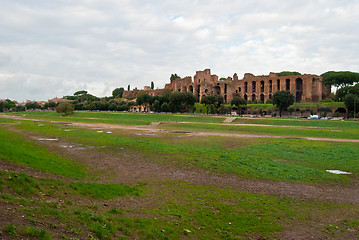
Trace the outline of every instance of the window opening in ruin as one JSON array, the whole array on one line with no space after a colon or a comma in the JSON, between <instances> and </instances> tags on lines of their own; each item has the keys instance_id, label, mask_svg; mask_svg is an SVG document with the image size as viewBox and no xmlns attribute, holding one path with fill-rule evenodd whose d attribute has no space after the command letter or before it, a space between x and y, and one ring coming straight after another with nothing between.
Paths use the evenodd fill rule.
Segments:
<instances>
[{"instance_id":1,"label":"window opening in ruin","mask_svg":"<svg viewBox=\"0 0 359 240\"><path fill-rule=\"evenodd\" d=\"M303 82L301 78L297 78L296 81L296 94L295 98L296 102L301 102L303 91Z\"/></svg>"},{"instance_id":2,"label":"window opening in ruin","mask_svg":"<svg viewBox=\"0 0 359 240\"><path fill-rule=\"evenodd\" d=\"M200 83L200 79L198 79L198 83Z\"/></svg>"},{"instance_id":3,"label":"window opening in ruin","mask_svg":"<svg viewBox=\"0 0 359 240\"><path fill-rule=\"evenodd\" d=\"M277 91L280 91L280 80L278 78L277 83Z\"/></svg>"},{"instance_id":4,"label":"window opening in ruin","mask_svg":"<svg viewBox=\"0 0 359 240\"><path fill-rule=\"evenodd\" d=\"M264 94L261 94L260 97L260 101L264 103Z\"/></svg>"},{"instance_id":5,"label":"window opening in ruin","mask_svg":"<svg viewBox=\"0 0 359 240\"><path fill-rule=\"evenodd\" d=\"M286 79L286 91L290 91L290 79Z\"/></svg>"},{"instance_id":6,"label":"window opening in ruin","mask_svg":"<svg viewBox=\"0 0 359 240\"><path fill-rule=\"evenodd\" d=\"M224 88L225 86L224 90L224 94L227 94L227 84L225 84Z\"/></svg>"},{"instance_id":7,"label":"window opening in ruin","mask_svg":"<svg viewBox=\"0 0 359 240\"><path fill-rule=\"evenodd\" d=\"M256 92L256 82L254 81L252 81L252 92Z\"/></svg>"},{"instance_id":8,"label":"window opening in ruin","mask_svg":"<svg viewBox=\"0 0 359 240\"><path fill-rule=\"evenodd\" d=\"M261 92L264 92L264 81L262 81L260 82Z\"/></svg>"},{"instance_id":9,"label":"window opening in ruin","mask_svg":"<svg viewBox=\"0 0 359 240\"><path fill-rule=\"evenodd\" d=\"M187 88L188 87L184 86L184 92L187 92Z\"/></svg>"},{"instance_id":10,"label":"window opening in ruin","mask_svg":"<svg viewBox=\"0 0 359 240\"><path fill-rule=\"evenodd\" d=\"M236 90L236 93L238 93L238 90Z\"/></svg>"},{"instance_id":11,"label":"window opening in ruin","mask_svg":"<svg viewBox=\"0 0 359 240\"><path fill-rule=\"evenodd\" d=\"M272 92L272 80L269 80L269 92Z\"/></svg>"},{"instance_id":12,"label":"window opening in ruin","mask_svg":"<svg viewBox=\"0 0 359 240\"><path fill-rule=\"evenodd\" d=\"M224 95L224 102L227 102L227 95Z\"/></svg>"},{"instance_id":13,"label":"window opening in ruin","mask_svg":"<svg viewBox=\"0 0 359 240\"><path fill-rule=\"evenodd\" d=\"M178 92L180 92L180 89L178 89Z\"/></svg>"},{"instance_id":14,"label":"window opening in ruin","mask_svg":"<svg viewBox=\"0 0 359 240\"><path fill-rule=\"evenodd\" d=\"M208 89L205 89L205 93L208 93Z\"/></svg>"},{"instance_id":15,"label":"window opening in ruin","mask_svg":"<svg viewBox=\"0 0 359 240\"><path fill-rule=\"evenodd\" d=\"M241 92L241 87L240 88L239 86L238 91Z\"/></svg>"},{"instance_id":16,"label":"window opening in ruin","mask_svg":"<svg viewBox=\"0 0 359 240\"><path fill-rule=\"evenodd\" d=\"M269 94L269 99L272 99L272 94Z\"/></svg>"},{"instance_id":17,"label":"window opening in ruin","mask_svg":"<svg viewBox=\"0 0 359 240\"><path fill-rule=\"evenodd\" d=\"M244 91L247 92L248 92L248 82L245 82L244 85Z\"/></svg>"},{"instance_id":18,"label":"window opening in ruin","mask_svg":"<svg viewBox=\"0 0 359 240\"><path fill-rule=\"evenodd\" d=\"M197 97L199 100L200 96L200 85L198 85L197 87L196 85L196 91Z\"/></svg>"},{"instance_id":19,"label":"window opening in ruin","mask_svg":"<svg viewBox=\"0 0 359 240\"><path fill-rule=\"evenodd\" d=\"M247 101L248 101L248 97L246 93L244 96L244 100Z\"/></svg>"},{"instance_id":20,"label":"window opening in ruin","mask_svg":"<svg viewBox=\"0 0 359 240\"><path fill-rule=\"evenodd\" d=\"M252 101L253 103L256 99L256 95L254 94L252 94Z\"/></svg>"},{"instance_id":21,"label":"window opening in ruin","mask_svg":"<svg viewBox=\"0 0 359 240\"><path fill-rule=\"evenodd\" d=\"M193 86L189 86L189 91L193 93Z\"/></svg>"}]
</instances>

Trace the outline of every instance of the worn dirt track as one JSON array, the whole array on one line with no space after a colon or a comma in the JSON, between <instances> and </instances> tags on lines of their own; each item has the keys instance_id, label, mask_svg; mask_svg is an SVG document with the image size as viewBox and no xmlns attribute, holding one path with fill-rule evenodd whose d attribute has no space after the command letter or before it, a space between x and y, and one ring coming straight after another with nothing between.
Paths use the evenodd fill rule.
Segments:
<instances>
[{"instance_id":1,"label":"worn dirt track","mask_svg":"<svg viewBox=\"0 0 359 240\"><path fill-rule=\"evenodd\" d=\"M44 122L61 123L71 126L78 127L97 128L116 129L133 130L146 131L153 131L182 132L190 134L196 136L220 136L229 137L252 138L276 138L297 139L301 139L315 141L341 142L348 142L359 143L359 139L349 139L329 138L307 137L286 136L280 135L267 135L259 134L237 133L224 132L206 131L207 132L199 131L186 131L167 130L161 129L161 124L157 123L148 125L124 125L116 124L94 123L70 122L53 121L25 118L16 116L6 115L0 115L1 118L5 118L25 120L34 121ZM222 124L225 125L230 125L234 126L236 125L249 126L272 127L293 127L291 126L280 126L257 124ZM189 122L180 122L183 123L191 123ZM206 124L212 124L211 122ZM308 128L307 126L303 128Z\"/></svg>"}]
</instances>

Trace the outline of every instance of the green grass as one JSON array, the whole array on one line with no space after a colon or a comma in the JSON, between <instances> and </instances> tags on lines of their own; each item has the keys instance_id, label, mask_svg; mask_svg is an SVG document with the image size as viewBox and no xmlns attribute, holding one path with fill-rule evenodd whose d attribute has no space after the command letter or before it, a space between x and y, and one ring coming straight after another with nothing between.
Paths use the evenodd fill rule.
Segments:
<instances>
[{"instance_id":1,"label":"green grass","mask_svg":"<svg viewBox=\"0 0 359 240\"><path fill-rule=\"evenodd\" d=\"M352 139L359 139L359 128L343 128L339 130L335 129L311 129L289 128L276 127L248 126L235 125L211 124L187 123L178 123L176 124L163 126L162 128L169 130L184 130L211 131L223 132L240 133L245 133L261 135L285 136L298 137L306 137L329 138Z\"/></svg>"},{"instance_id":2,"label":"green grass","mask_svg":"<svg viewBox=\"0 0 359 240\"><path fill-rule=\"evenodd\" d=\"M69 186L76 192L80 193L82 195L86 195L94 198L103 199L111 199L116 197L128 195L132 195L139 196L141 192L137 187L131 187L127 185L109 184L90 183L72 182Z\"/></svg>"},{"instance_id":3,"label":"green grass","mask_svg":"<svg viewBox=\"0 0 359 240\"><path fill-rule=\"evenodd\" d=\"M32 196L42 196L43 193L46 196L64 196L65 192L90 198L107 200L128 195L139 196L143 191L137 186L133 187L123 184L117 184L86 182L66 182L49 178L34 178L33 176L23 173L17 173L13 172L9 173L0 171L0 182L1 192L5 192L12 193L16 196L23 196L27 197Z\"/></svg>"},{"instance_id":4,"label":"green grass","mask_svg":"<svg viewBox=\"0 0 359 240\"><path fill-rule=\"evenodd\" d=\"M160 183L160 190L157 184L150 186L146 186L148 195L144 198L155 198L154 204L150 204L143 207L129 207L119 210L115 209L95 208L89 205L66 205L31 207L23 208L25 216L31 215L36 219L50 219L54 217L67 227L67 231L79 235L84 232L84 225L90 231L89 235L99 239L179 239L183 238L200 239L244 239L275 238L286 226L299 223L315 226L345 225L355 229L359 229L358 221L356 219L359 210L358 205L352 205L328 202L301 200L290 198L240 192L229 188L224 189L214 186L196 186L180 181L166 181ZM328 220L326 216L335 216L336 221ZM348 228L342 228L342 232L349 232ZM328 232L329 236L333 233Z\"/></svg>"},{"instance_id":5,"label":"green grass","mask_svg":"<svg viewBox=\"0 0 359 240\"><path fill-rule=\"evenodd\" d=\"M213 116L209 117L206 115L196 115L174 114L170 113L166 114L156 113L157 114L147 113L129 113L107 112L76 112L72 115L64 117L55 112L28 112L24 113L20 112L21 113L9 113L10 115L14 115L23 117L31 119L38 119L58 121L69 122L75 122L98 123L116 124L135 125L147 125L153 122L197 122L216 123L223 122L224 117L219 117Z\"/></svg>"},{"instance_id":6,"label":"green grass","mask_svg":"<svg viewBox=\"0 0 359 240\"><path fill-rule=\"evenodd\" d=\"M62 226L66 227L66 233L81 239L84 235L100 239L179 239L183 238L200 239L267 239L275 238L281 231L294 224L313 226L323 230L325 236L342 236L341 234L359 230L359 223L356 218L359 212L359 204L347 204L297 199L285 197L240 192L231 188L220 188L216 186L197 186L181 181L163 181L143 186L145 194L140 196L144 202L153 202L145 205L128 204L126 208L102 207L102 198L89 203L76 201L70 204L54 202L48 202L46 197L37 201L26 200L32 196L22 195L26 199L14 198L4 198L6 193L0 193L0 204L8 203L12 199L11 204L20 204L17 208L21 215L25 216L34 226L20 226L10 223L1 229L10 236L31 237L41 239L50 239L52 230ZM38 192L49 194L46 189L55 187L52 198L65 200L66 199L77 199L77 191L71 191L71 184L49 179L36 179L28 175L27 177L36 183ZM9 176L20 175L19 173L12 173L0 172L6 190L10 185ZM82 193L85 198L94 198L86 193ZM140 201L128 199L128 203ZM139 198L136 194L129 194Z\"/></svg>"},{"instance_id":7,"label":"green grass","mask_svg":"<svg viewBox=\"0 0 359 240\"><path fill-rule=\"evenodd\" d=\"M25 227L21 229L21 233L24 237L25 236L42 240L48 240L52 239L51 236L51 235L48 231L43 229L39 229L35 227L29 226L25 226Z\"/></svg>"},{"instance_id":8,"label":"green grass","mask_svg":"<svg viewBox=\"0 0 359 240\"><path fill-rule=\"evenodd\" d=\"M4 231L8 233L13 236L17 236L17 234L16 225L12 223L7 224L4 228Z\"/></svg>"},{"instance_id":9,"label":"green grass","mask_svg":"<svg viewBox=\"0 0 359 240\"><path fill-rule=\"evenodd\" d=\"M274 118L242 118L238 117L231 123L250 124L259 124L279 126L285 126L308 127L332 128L327 130L335 130L354 129L358 129L359 127L359 122L349 121L345 121L323 120L318 120L296 119Z\"/></svg>"},{"instance_id":10,"label":"green grass","mask_svg":"<svg viewBox=\"0 0 359 240\"><path fill-rule=\"evenodd\" d=\"M85 171L88 170L85 166L81 164L59 156L58 154L52 153L47 149L39 146L25 139L17 133L11 132L0 126L0 158L3 160L25 165L37 169L41 171L52 173L58 175L72 178L77 179L81 179L91 176Z\"/></svg>"},{"instance_id":11,"label":"green grass","mask_svg":"<svg viewBox=\"0 0 359 240\"><path fill-rule=\"evenodd\" d=\"M107 151L117 151L121 147L130 153L139 152L157 162L165 162L174 163L180 166L190 166L203 168L213 172L234 174L242 177L298 182L349 182L351 177L343 175L336 175L326 172L327 169L338 169L353 172L355 176L359 174L358 161L359 149L357 143L338 143L302 140L298 139L254 139L250 145L246 146L247 138L205 137L179 138L180 134L167 134L162 137L146 136L127 136L120 133L114 134L98 133L94 130L81 130L66 132L53 124L47 124L43 127L36 124L23 124L17 126L24 130L37 132L50 137L56 136L90 146L106 146ZM227 148L234 143L235 147Z\"/></svg>"}]
</instances>

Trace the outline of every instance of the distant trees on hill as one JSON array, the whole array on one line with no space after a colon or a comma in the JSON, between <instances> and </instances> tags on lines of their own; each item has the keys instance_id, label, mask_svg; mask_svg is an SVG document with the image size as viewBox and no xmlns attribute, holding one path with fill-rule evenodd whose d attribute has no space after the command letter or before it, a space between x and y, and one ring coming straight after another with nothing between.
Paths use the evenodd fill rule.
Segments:
<instances>
[{"instance_id":1,"label":"distant trees on hill","mask_svg":"<svg viewBox=\"0 0 359 240\"><path fill-rule=\"evenodd\" d=\"M284 71L277 73L277 76L286 76L297 75L301 75L301 73L294 71Z\"/></svg>"}]
</instances>

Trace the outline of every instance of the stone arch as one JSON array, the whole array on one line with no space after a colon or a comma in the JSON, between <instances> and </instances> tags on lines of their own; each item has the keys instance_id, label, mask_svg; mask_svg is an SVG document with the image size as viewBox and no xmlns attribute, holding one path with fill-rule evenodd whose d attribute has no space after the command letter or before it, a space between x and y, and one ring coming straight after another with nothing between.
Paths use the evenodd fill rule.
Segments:
<instances>
[{"instance_id":1,"label":"stone arch","mask_svg":"<svg viewBox=\"0 0 359 240\"><path fill-rule=\"evenodd\" d=\"M244 100L247 101L248 101L248 97L247 94L244 94Z\"/></svg>"},{"instance_id":2,"label":"stone arch","mask_svg":"<svg viewBox=\"0 0 359 240\"><path fill-rule=\"evenodd\" d=\"M254 94L252 94L252 101L253 103L256 99L256 95Z\"/></svg>"},{"instance_id":3,"label":"stone arch","mask_svg":"<svg viewBox=\"0 0 359 240\"><path fill-rule=\"evenodd\" d=\"M185 93L186 91L187 93L187 87L185 85L183 89Z\"/></svg>"},{"instance_id":4,"label":"stone arch","mask_svg":"<svg viewBox=\"0 0 359 240\"><path fill-rule=\"evenodd\" d=\"M193 94L193 86L191 84L188 88L189 92L192 92Z\"/></svg>"},{"instance_id":5,"label":"stone arch","mask_svg":"<svg viewBox=\"0 0 359 240\"><path fill-rule=\"evenodd\" d=\"M334 113L346 113L346 109L342 107L340 107L334 111L336 112Z\"/></svg>"},{"instance_id":6,"label":"stone arch","mask_svg":"<svg viewBox=\"0 0 359 240\"><path fill-rule=\"evenodd\" d=\"M261 92L264 92L264 87L265 87L263 79L261 82L260 80L260 86Z\"/></svg>"},{"instance_id":7,"label":"stone arch","mask_svg":"<svg viewBox=\"0 0 359 240\"><path fill-rule=\"evenodd\" d=\"M261 94L260 97L260 102L261 100L264 104L264 94Z\"/></svg>"},{"instance_id":8,"label":"stone arch","mask_svg":"<svg viewBox=\"0 0 359 240\"><path fill-rule=\"evenodd\" d=\"M256 92L256 81L252 81L252 92Z\"/></svg>"},{"instance_id":9,"label":"stone arch","mask_svg":"<svg viewBox=\"0 0 359 240\"><path fill-rule=\"evenodd\" d=\"M272 92L272 80L269 80L269 92Z\"/></svg>"},{"instance_id":10,"label":"stone arch","mask_svg":"<svg viewBox=\"0 0 359 240\"><path fill-rule=\"evenodd\" d=\"M244 92L248 92L248 82L245 82L244 85Z\"/></svg>"},{"instance_id":11,"label":"stone arch","mask_svg":"<svg viewBox=\"0 0 359 240\"><path fill-rule=\"evenodd\" d=\"M221 93L221 87L219 86L215 86L214 89L215 91L213 92L217 95L220 95Z\"/></svg>"}]
</instances>

